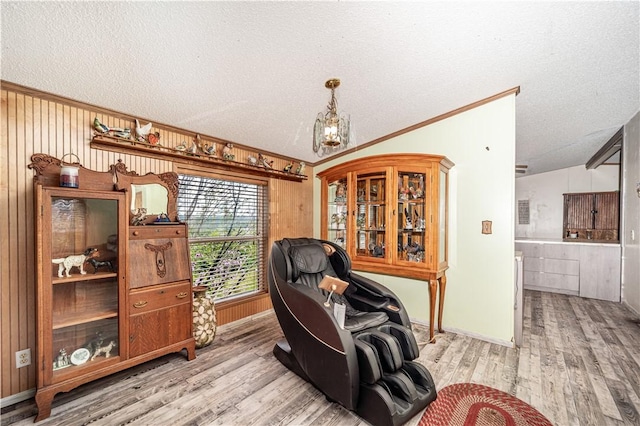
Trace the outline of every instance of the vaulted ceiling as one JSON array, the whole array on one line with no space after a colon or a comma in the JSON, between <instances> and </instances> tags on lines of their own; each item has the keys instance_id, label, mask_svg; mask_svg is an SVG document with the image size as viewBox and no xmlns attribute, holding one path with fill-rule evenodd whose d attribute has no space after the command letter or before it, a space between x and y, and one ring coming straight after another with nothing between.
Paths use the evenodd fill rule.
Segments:
<instances>
[{"instance_id":1,"label":"vaulted ceiling","mask_svg":"<svg viewBox=\"0 0 640 426\"><path fill-rule=\"evenodd\" d=\"M362 144L519 85L521 91L517 98L516 163L528 165L528 174L583 164L640 109L640 14L638 1L582 2L297 2L217 2L21 2L1 1L1 79L171 125L310 162L318 161L311 147L314 119L327 105L330 94L323 83L334 76L343 81L336 93L339 110L350 114L355 142Z\"/></svg>"}]
</instances>

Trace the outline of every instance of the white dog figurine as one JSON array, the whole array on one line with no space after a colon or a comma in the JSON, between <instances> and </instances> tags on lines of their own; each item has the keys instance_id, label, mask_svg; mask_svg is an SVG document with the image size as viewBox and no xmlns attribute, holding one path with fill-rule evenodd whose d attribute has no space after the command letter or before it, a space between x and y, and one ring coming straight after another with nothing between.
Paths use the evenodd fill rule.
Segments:
<instances>
[{"instance_id":1,"label":"white dog figurine","mask_svg":"<svg viewBox=\"0 0 640 426\"><path fill-rule=\"evenodd\" d=\"M109 358L111 354L112 349L117 346L114 340L110 341L109 345L97 348L91 358L91 362L92 361L98 356L101 354L105 354L105 358Z\"/></svg>"},{"instance_id":2,"label":"white dog figurine","mask_svg":"<svg viewBox=\"0 0 640 426\"><path fill-rule=\"evenodd\" d=\"M85 261L97 252L97 248L88 248L83 254L77 255L72 255L62 258L52 259L52 264L59 264L58 273L58 277L61 278L63 277L63 271L65 272L67 277L70 277L70 271L72 267L77 267L82 275L86 274L86 271L84 271L84 265Z\"/></svg>"}]
</instances>

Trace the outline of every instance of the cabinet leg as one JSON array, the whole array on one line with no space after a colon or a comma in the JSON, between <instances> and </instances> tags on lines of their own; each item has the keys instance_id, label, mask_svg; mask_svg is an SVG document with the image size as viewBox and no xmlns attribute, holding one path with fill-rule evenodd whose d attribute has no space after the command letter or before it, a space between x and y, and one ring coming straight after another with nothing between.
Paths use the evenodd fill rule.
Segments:
<instances>
[{"instance_id":1,"label":"cabinet leg","mask_svg":"<svg viewBox=\"0 0 640 426\"><path fill-rule=\"evenodd\" d=\"M192 341L190 344L185 347L185 348L187 352L187 360L190 361L196 358L195 349L195 343Z\"/></svg>"},{"instance_id":2,"label":"cabinet leg","mask_svg":"<svg viewBox=\"0 0 640 426\"><path fill-rule=\"evenodd\" d=\"M430 314L429 329L429 343L435 343L434 331L435 315L435 307L437 288L437 280L429 280L429 285L430 311L429 316Z\"/></svg>"},{"instance_id":3,"label":"cabinet leg","mask_svg":"<svg viewBox=\"0 0 640 426\"><path fill-rule=\"evenodd\" d=\"M36 422L43 420L49 417L51 413L51 406L53 398L55 395L55 393L45 390L41 390L36 393L35 397L35 401L38 409L38 413L35 419L35 423Z\"/></svg>"},{"instance_id":4,"label":"cabinet leg","mask_svg":"<svg viewBox=\"0 0 640 426\"><path fill-rule=\"evenodd\" d=\"M446 284L447 280L445 275L442 275L439 279L439 295L438 318L438 329L439 333L443 333L442 324L442 320L444 301L445 296Z\"/></svg>"}]
</instances>

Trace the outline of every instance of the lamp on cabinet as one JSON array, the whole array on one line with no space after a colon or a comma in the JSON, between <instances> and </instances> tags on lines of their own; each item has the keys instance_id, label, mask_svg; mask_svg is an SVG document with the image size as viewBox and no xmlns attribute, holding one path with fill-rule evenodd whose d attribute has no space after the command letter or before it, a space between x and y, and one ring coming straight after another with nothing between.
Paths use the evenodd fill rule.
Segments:
<instances>
[{"instance_id":1,"label":"lamp on cabinet","mask_svg":"<svg viewBox=\"0 0 640 426\"><path fill-rule=\"evenodd\" d=\"M320 112L317 117L314 126L313 145L313 149L315 153L322 157L323 156L347 147L350 141L350 120L349 116L341 115L337 112L337 102L335 96L335 90L340 84L340 80L335 78L329 80L325 83L325 87L331 90L331 98L326 112Z\"/></svg>"}]
</instances>

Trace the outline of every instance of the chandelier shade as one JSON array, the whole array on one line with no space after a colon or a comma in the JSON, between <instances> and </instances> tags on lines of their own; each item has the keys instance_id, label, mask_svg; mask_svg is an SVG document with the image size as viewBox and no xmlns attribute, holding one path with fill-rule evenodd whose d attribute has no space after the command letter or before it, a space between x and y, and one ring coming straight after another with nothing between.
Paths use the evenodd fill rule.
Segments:
<instances>
[{"instance_id":1,"label":"chandelier shade","mask_svg":"<svg viewBox=\"0 0 640 426\"><path fill-rule=\"evenodd\" d=\"M347 147L349 145L350 131L350 119L348 115L339 114L337 111L337 101L335 97L335 90L340 84L340 79L330 79L325 83L325 87L331 89L331 98L326 112L320 112L317 117L314 125L313 146L314 152L320 156L323 156Z\"/></svg>"}]
</instances>

